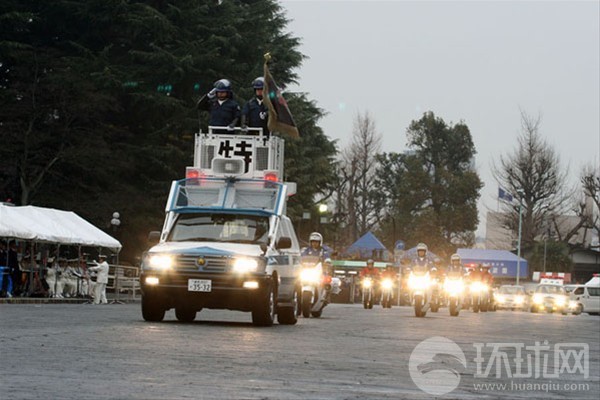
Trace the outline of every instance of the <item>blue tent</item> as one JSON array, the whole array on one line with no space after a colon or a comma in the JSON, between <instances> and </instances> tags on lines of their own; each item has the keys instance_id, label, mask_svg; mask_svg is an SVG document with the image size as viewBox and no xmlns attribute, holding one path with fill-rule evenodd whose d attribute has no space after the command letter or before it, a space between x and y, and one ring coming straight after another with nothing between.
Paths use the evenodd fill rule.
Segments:
<instances>
[{"instance_id":1,"label":"blue tent","mask_svg":"<svg viewBox=\"0 0 600 400\"><path fill-rule=\"evenodd\" d=\"M345 254L348 256L353 256L364 259L375 258L385 261L389 260L389 252L373 233L369 231L356 241L352 245L346 249Z\"/></svg>"},{"instance_id":2,"label":"blue tent","mask_svg":"<svg viewBox=\"0 0 600 400\"><path fill-rule=\"evenodd\" d=\"M506 250L478 249L471 249L461 248L456 251L460 255L462 263L466 266L472 264L476 265L481 264L490 267L490 272L497 277L517 277L517 262L519 259L516 255ZM519 274L521 278L528 277L528 261L520 257L520 272Z\"/></svg>"}]
</instances>

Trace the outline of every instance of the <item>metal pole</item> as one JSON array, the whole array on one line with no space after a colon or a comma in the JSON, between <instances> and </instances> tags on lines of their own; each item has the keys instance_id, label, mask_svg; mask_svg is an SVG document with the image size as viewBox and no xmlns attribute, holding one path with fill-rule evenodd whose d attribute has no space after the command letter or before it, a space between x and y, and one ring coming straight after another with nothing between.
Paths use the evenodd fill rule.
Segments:
<instances>
[{"instance_id":1,"label":"metal pole","mask_svg":"<svg viewBox=\"0 0 600 400\"><path fill-rule=\"evenodd\" d=\"M543 267L543 272L546 273L546 267L547 249L547 240L545 237L544 242L544 250Z\"/></svg>"},{"instance_id":2,"label":"metal pole","mask_svg":"<svg viewBox=\"0 0 600 400\"><path fill-rule=\"evenodd\" d=\"M518 245L517 254L518 258L517 263L517 270L516 285L519 285L520 275L520 270L521 250L522 228L522 200L523 199L519 198L519 215L518 236Z\"/></svg>"}]
</instances>

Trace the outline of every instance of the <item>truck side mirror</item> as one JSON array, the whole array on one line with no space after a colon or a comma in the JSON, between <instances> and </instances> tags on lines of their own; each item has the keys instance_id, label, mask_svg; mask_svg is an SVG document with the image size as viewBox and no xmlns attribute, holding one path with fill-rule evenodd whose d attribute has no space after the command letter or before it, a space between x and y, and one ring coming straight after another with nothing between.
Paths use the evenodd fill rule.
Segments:
<instances>
[{"instance_id":1,"label":"truck side mirror","mask_svg":"<svg viewBox=\"0 0 600 400\"><path fill-rule=\"evenodd\" d=\"M291 237L285 237L285 236L279 238L276 244L276 249L288 249L292 247Z\"/></svg>"},{"instance_id":2,"label":"truck side mirror","mask_svg":"<svg viewBox=\"0 0 600 400\"><path fill-rule=\"evenodd\" d=\"M151 231L148 235L147 241L148 247L150 247L156 244L160 241L160 237L161 233L160 231Z\"/></svg>"}]
</instances>

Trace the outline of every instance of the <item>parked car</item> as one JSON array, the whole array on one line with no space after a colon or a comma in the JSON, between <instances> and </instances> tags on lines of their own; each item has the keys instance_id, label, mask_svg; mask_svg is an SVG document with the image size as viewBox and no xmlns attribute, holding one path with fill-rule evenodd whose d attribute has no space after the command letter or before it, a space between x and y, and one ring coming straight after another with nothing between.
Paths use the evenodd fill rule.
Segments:
<instances>
[{"instance_id":1,"label":"parked car","mask_svg":"<svg viewBox=\"0 0 600 400\"><path fill-rule=\"evenodd\" d=\"M499 287L494 296L497 309L524 310L529 310L529 298L523 286L508 285L504 285Z\"/></svg>"},{"instance_id":2,"label":"parked car","mask_svg":"<svg viewBox=\"0 0 600 400\"><path fill-rule=\"evenodd\" d=\"M569 297L563 285L549 284L539 284L536 288L532 296L530 310L533 313L545 310L550 313L559 312L565 315L569 313Z\"/></svg>"}]
</instances>

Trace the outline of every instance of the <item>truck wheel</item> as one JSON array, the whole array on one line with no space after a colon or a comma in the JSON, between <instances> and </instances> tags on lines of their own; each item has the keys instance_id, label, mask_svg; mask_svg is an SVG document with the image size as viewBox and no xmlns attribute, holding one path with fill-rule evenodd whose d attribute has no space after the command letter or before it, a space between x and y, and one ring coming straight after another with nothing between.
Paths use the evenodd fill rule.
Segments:
<instances>
[{"instance_id":1,"label":"truck wheel","mask_svg":"<svg viewBox=\"0 0 600 400\"><path fill-rule=\"evenodd\" d=\"M284 325L293 325L297 323L297 318L298 314L297 313L299 309L298 298L298 291L294 290L292 302L292 307L277 307L277 319L279 324Z\"/></svg>"},{"instance_id":2,"label":"truck wheel","mask_svg":"<svg viewBox=\"0 0 600 400\"><path fill-rule=\"evenodd\" d=\"M185 307L176 307L175 310L175 314L178 321L188 323L194 321L194 320L196 316L196 311L193 309Z\"/></svg>"},{"instance_id":3,"label":"truck wheel","mask_svg":"<svg viewBox=\"0 0 600 400\"><path fill-rule=\"evenodd\" d=\"M309 318L310 316L310 311L312 307L312 293L308 291L304 291L302 294L302 314L304 318Z\"/></svg>"},{"instance_id":4,"label":"truck wheel","mask_svg":"<svg viewBox=\"0 0 600 400\"><path fill-rule=\"evenodd\" d=\"M252 319L253 325L258 326L271 326L273 323L275 318L276 302L276 291L274 288L274 283L270 282L266 291L266 292L262 294L262 298L258 300L252 312Z\"/></svg>"},{"instance_id":5,"label":"truck wheel","mask_svg":"<svg viewBox=\"0 0 600 400\"><path fill-rule=\"evenodd\" d=\"M151 299L146 296L142 295L141 305L143 320L151 322L161 322L164 318L165 312L164 308L160 304L160 303L155 300Z\"/></svg>"}]
</instances>

